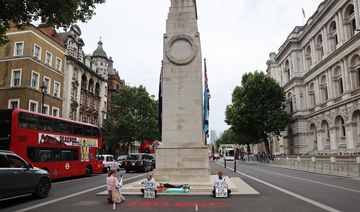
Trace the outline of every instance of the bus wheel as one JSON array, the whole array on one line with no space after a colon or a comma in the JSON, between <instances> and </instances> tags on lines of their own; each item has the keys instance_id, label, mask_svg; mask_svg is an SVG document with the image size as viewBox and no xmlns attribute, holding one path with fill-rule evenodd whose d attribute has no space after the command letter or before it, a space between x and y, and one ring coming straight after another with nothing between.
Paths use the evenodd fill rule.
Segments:
<instances>
[{"instance_id":1,"label":"bus wheel","mask_svg":"<svg viewBox=\"0 0 360 212\"><path fill-rule=\"evenodd\" d=\"M33 194L34 197L37 198L43 198L47 197L50 189L50 180L46 178L41 178L39 181L35 191Z\"/></svg>"},{"instance_id":2,"label":"bus wheel","mask_svg":"<svg viewBox=\"0 0 360 212\"><path fill-rule=\"evenodd\" d=\"M92 168L89 164L86 168L86 177L90 177L92 174Z\"/></svg>"}]
</instances>

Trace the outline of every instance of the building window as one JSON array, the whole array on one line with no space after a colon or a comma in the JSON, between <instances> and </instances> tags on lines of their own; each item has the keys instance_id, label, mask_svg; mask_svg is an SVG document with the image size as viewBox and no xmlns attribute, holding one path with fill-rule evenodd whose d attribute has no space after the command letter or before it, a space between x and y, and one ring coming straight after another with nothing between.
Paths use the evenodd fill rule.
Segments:
<instances>
[{"instance_id":1,"label":"building window","mask_svg":"<svg viewBox=\"0 0 360 212\"><path fill-rule=\"evenodd\" d=\"M315 107L316 104L315 99L314 83L311 83L309 87L309 92L308 90L309 96L309 108L311 108Z\"/></svg>"},{"instance_id":2,"label":"building window","mask_svg":"<svg viewBox=\"0 0 360 212\"><path fill-rule=\"evenodd\" d=\"M9 99L8 104L8 108L10 109L19 108L20 103L20 99Z\"/></svg>"},{"instance_id":3,"label":"building window","mask_svg":"<svg viewBox=\"0 0 360 212\"><path fill-rule=\"evenodd\" d=\"M32 71L31 82L31 86L32 88L39 89L39 73L38 73L34 71Z\"/></svg>"},{"instance_id":4,"label":"building window","mask_svg":"<svg viewBox=\"0 0 360 212\"><path fill-rule=\"evenodd\" d=\"M323 45L323 41L321 33L317 38L316 45L317 60L318 62L322 61L324 54Z\"/></svg>"},{"instance_id":5,"label":"building window","mask_svg":"<svg viewBox=\"0 0 360 212\"><path fill-rule=\"evenodd\" d=\"M326 103L328 99L328 95L327 86L326 77L325 75L321 77L320 84L320 89L321 99L321 103Z\"/></svg>"},{"instance_id":6,"label":"building window","mask_svg":"<svg viewBox=\"0 0 360 212\"><path fill-rule=\"evenodd\" d=\"M50 52L46 51L45 64L51 66L52 64L52 54Z\"/></svg>"},{"instance_id":7,"label":"building window","mask_svg":"<svg viewBox=\"0 0 360 212\"><path fill-rule=\"evenodd\" d=\"M52 94L56 97L59 97L60 99L60 86L61 86L59 82L55 81L54 84L54 94Z\"/></svg>"},{"instance_id":8,"label":"building window","mask_svg":"<svg viewBox=\"0 0 360 212\"><path fill-rule=\"evenodd\" d=\"M354 6L353 4L349 4L346 9L345 14L345 28L347 31L350 37L348 37L348 39L352 38L355 34L356 28L356 22L355 17Z\"/></svg>"},{"instance_id":9,"label":"building window","mask_svg":"<svg viewBox=\"0 0 360 212\"><path fill-rule=\"evenodd\" d=\"M39 60L41 60L41 47L36 44L34 44L34 50L33 57Z\"/></svg>"},{"instance_id":10,"label":"building window","mask_svg":"<svg viewBox=\"0 0 360 212\"><path fill-rule=\"evenodd\" d=\"M27 110L34 112L38 112L38 102L37 101L29 100L29 109Z\"/></svg>"},{"instance_id":11,"label":"building window","mask_svg":"<svg viewBox=\"0 0 360 212\"><path fill-rule=\"evenodd\" d=\"M59 117L59 108L53 107L52 110L52 115L58 117Z\"/></svg>"},{"instance_id":12,"label":"building window","mask_svg":"<svg viewBox=\"0 0 360 212\"><path fill-rule=\"evenodd\" d=\"M43 115L44 114L48 114L49 116L49 105L44 104L42 110Z\"/></svg>"},{"instance_id":13,"label":"building window","mask_svg":"<svg viewBox=\"0 0 360 212\"><path fill-rule=\"evenodd\" d=\"M305 58L306 62L307 70L310 70L312 65L311 50L311 48L309 44L308 47L306 49Z\"/></svg>"},{"instance_id":14,"label":"building window","mask_svg":"<svg viewBox=\"0 0 360 212\"><path fill-rule=\"evenodd\" d=\"M11 87L16 87L21 86L21 72L22 70L20 69L16 69L18 70L12 70L11 81Z\"/></svg>"},{"instance_id":15,"label":"building window","mask_svg":"<svg viewBox=\"0 0 360 212\"><path fill-rule=\"evenodd\" d=\"M23 54L24 47L24 43L23 41L21 42L15 42L14 47L14 55L12 56L22 56Z\"/></svg>"},{"instance_id":16,"label":"building window","mask_svg":"<svg viewBox=\"0 0 360 212\"><path fill-rule=\"evenodd\" d=\"M336 23L335 21L332 21L329 28L330 47L330 51L332 52L336 50L338 42L337 28Z\"/></svg>"},{"instance_id":17,"label":"building window","mask_svg":"<svg viewBox=\"0 0 360 212\"><path fill-rule=\"evenodd\" d=\"M55 68L57 71L61 72L62 62L62 60L60 58L56 57L56 61Z\"/></svg>"},{"instance_id":18,"label":"building window","mask_svg":"<svg viewBox=\"0 0 360 212\"><path fill-rule=\"evenodd\" d=\"M50 94L51 83L51 79L47 77L44 77L44 85L46 88L46 93L49 94Z\"/></svg>"}]
</instances>

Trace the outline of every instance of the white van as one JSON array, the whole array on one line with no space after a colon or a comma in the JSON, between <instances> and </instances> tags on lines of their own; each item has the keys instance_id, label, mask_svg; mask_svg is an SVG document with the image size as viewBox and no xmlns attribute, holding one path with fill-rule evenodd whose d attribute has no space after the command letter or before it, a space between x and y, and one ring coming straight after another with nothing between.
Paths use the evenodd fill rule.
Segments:
<instances>
[{"instance_id":1,"label":"white van","mask_svg":"<svg viewBox=\"0 0 360 212\"><path fill-rule=\"evenodd\" d=\"M225 148L223 151L224 159L225 161L230 160L234 160L235 153L234 149L230 148Z\"/></svg>"}]
</instances>

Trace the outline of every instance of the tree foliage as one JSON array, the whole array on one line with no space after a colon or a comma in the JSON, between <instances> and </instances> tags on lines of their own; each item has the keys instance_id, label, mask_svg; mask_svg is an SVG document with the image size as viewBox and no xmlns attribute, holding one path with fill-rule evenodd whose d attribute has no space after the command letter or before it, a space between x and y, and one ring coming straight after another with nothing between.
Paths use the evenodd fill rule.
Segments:
<instances>
[{"instance_id":1,"label":"tree foliage","mask_svg":"<svg viewBox=\"0 0 360 212\"><path fill-rule=\"evenodd\" d=\"M19 27L23 24L29 23L38 19L41 18L42 22L57 27L62 27L66 28L77 21L87 22L94 14L95 4L100 4L105 2L105 0L2 0L0 3L0 46L6 44L8 40L5 33L9 28L11 23L15 24Z\"/></svg>"},{"instance_id":2,"label":"tree foliage","mask_svg":"<svg viewBox=\"0 0 360 212\"><path fill-rule=\"evenodd\" d=\"M231 127L235 134L243 139L246 144L254 144L264 142L268 155L270 151L268 139L268 135L273 135L280 136L280 132L285 128L289 120L290 116L285 110L285 93L282 87L272 78L267 76L262 72L255 71L257 72L244 74L242 78L242 85L235 88L232 95L232 104L227 106L226 111L226 121Z\"/></svg>"},{"instance_id":3,"label":"tree foliage","mask_svg":"<svg viewBox=\"0 0 360 212\"><path fill-rule=\"evenodd\" d=\"M157 110L158 106L157 102L150 97L144 86L134 87L125 86L117 93L112 96L111 109L109 112L111 119L106 121L105 126L105 130L107 134L108 141L115 143L122 143L129 147L129 145L135 141L143 142L149 140L159 140L159 135L160 135L157 123L158 119L158 115Z\"/></svg>"}]
</instances>

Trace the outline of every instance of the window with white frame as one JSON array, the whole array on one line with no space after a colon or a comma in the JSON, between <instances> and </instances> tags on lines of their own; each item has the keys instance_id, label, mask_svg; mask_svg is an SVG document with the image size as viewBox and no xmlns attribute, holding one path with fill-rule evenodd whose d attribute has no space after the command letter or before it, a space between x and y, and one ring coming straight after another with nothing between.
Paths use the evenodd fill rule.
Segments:
<instances>
[{"instance_id":1,"label":"window with white frame","mask_svg":"<svg viewBox=\"0 0 360 212\"><path fill-rule=\"evenodd\" d=\"M62 62L62 60L60 58L56 57L56 61L55 68L57 71L61 72Z\"/></svg>"},{"instance_id":2,"label":"window with white frame","mask_svg":"<svg viewBox=\"0 0 360 212\"><path fill-rule=\"evenodd\" d=\"M45 60L45 64L51 66L52 64L52 54L50 52L46 51Z\"/></svg>"},{"instance_id":3,"label":"window with white frame","mask_svg":"<svg viewBox=\"0 0 360 212\"><path fill-rule=\"evenodd\" d=\"M8 108L11 109L15 108L19 108L20 103L20 99L9 99L8 104Z\"/></svg>"},{"instance_id":4,"label":"window with white frame","mask_svg":"<svg viewBox=\"0 0 360 212\"><path fill-rule=\"evenodd\" d=\"M22 70L20 69L14 69L16 70L12 70L11 81L11 85L9 86L13 87L16 87L21 86L21 74Z\"/></svg>"},{"instance_id":5,"label":"window with white frame","mask_svg":"<svg viewBox=\"0 0 360 212\"><path fill-rule=\"evenodd\" d=\"M38 102L33 100L29 100L29 108L28 109L29 111L38 112Z\"/></svg>"},{"instance_id":6,"label":"window with white frame","mask_svg":"<svg viewBox=\"0 0 360 212\"><path fill-rule=\"evenodd\" d=\"M23 54L24 47L24 43L23 41L21 42L15 42L14 47L14 52L13 56L22 56Z\"/></svg>"},{"instance_id":7,"label":"window with white frame","mask_svg":"<svg viewBox=\"0 0 360 212\"><path fill-rule=\"evenodd\" d=\"M31 87L37 89L39 89L39 73L38 73L34 71L32 71L31 80Z\"/></svg>"},{"instance_id":8,"label":"window with white frame","mask_svg":"<svg viewBox=\"0 0 360 212\"><path fill-rule=\"evenodd\" d=\"M44 81L44 85L46 88L46 93L49 94L50 94L51 83L51 79L45 76L44 75L44 79L43 83Z\"/></svg>"},{"instance_id":9,"label":"window with white frame","mask_svg":"<svg viewBox=\"0 0 360 212\"><path fill-rule=\"evenodd\" d=\"M59 117L59 110L60 112L59 108L55 107L53 107L52 110L52 115L58 117Z\"/></svg>"},{"instance_id":10,"label":"window with white frame","mask_svg":"<svg viewBox=\"0 0 360 212\"><path fill-rule=\"evenodd\" d=\"M49 116L49 105L44 104L42 110L43 115L44 114L48 114Z\"/></svg>"},{"instance_id":11,"label":"window with white frame","mask_svg":"<svg viewBox=\"0 0 360 212\"><path fill-rule=\"evenodd\" d=\"M54 84L54 94L52 94L56 97L59 97L60 99L60 86L61 86L59 82L55 81Z\"/></svg>"},{"instance_id":12,"label":"window with white frame","mask_svg":"<svg viewBox=\"0 0 360 212\"><path fill-rule=\"evenodd\" d=\"M34 45L34 50L33 57L39 60L41 60L41 47L39 45L35 44Z\"/></svg>"}]
</instances>

